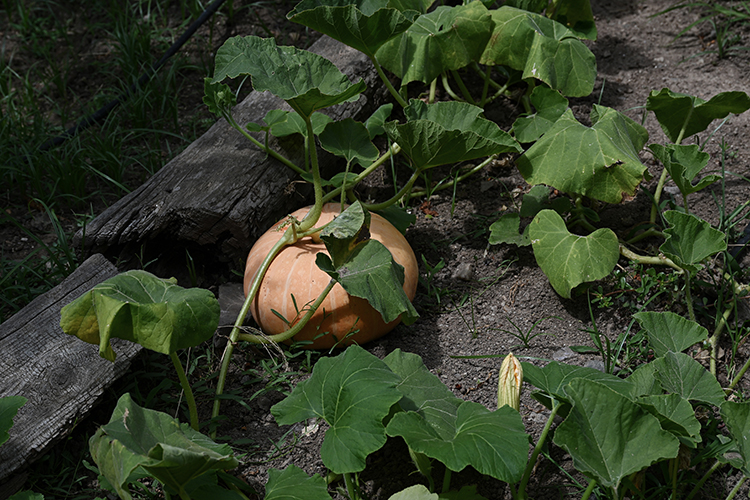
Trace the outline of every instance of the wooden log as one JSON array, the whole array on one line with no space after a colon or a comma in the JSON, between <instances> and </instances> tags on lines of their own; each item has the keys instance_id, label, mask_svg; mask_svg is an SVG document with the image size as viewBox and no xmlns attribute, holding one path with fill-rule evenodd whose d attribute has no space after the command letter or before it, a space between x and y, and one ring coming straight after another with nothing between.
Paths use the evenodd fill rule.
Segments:
<instances>
[{"instance_id":1,"label":"wooden log","mask_svg":"<svg viewBox=\"0 0 750 500\"><path fill-rule=\"evenodd\" d=\"M182 256L177 255L181 263L185 263L184 248L187 242L207 246L212 257L234 262L245 258L251 245L265 230L282 217L308 202L310 189L290 189L296 174L255 147L224 120L220 120L185 150L166 165L143 185L113 205L90 223L84 233L79 231L74 241L77 246L83 238L84 247L91 252L102 252L113 258L124 259L138 252L144 242L153 242L162 249L179 242L182 246ZM385 99L387 92L368 59L363 54L323 35L310 49L330 60L354 82L364 78L368 88L356 102L338 105L323 111L335 119L345 118L366 119ZM234 108L234 117L239 124L251 122L261 123L267 111L274 109L290 109L286 103L267 92L254 92ZM271 140L271 146L299 165L304 165L300 138L293 140ZM324 172L340 161L324 153L320 159ZM174 274L174 270L164 270L168 274Z\"/></svg>"},{"instance_id":2,"label":"wooden log","mask_svg":"<svg viewBox=\"0 0 750 500\"><path fill-rule=\"evenodd\" d=\"M66 435L76 421L86 415L107 387L128 369L134 356L142 349L139 345L117 339L112 342L117 358L114 364L98 356L98 347L63 333L60 324L60 309L99 283L117 274L117 268L101 255L97 254L87 259L79 268L58 286L37 298L0 326L0 397L19 395L29 400L19 411L10 430L10 438L0 448L0 499L6 498L22 487L25 478L24 467L39 458L58 440Z\"/></svg>"}]
</instances>

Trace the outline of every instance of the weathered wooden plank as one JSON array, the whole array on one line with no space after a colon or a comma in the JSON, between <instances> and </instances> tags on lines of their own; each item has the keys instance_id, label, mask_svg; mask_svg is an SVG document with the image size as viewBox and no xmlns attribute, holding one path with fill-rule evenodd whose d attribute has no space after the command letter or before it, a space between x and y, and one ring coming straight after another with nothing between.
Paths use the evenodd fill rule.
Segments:
<instances>
[{"instance_id":1,"label":"weathered wooden plank","mask_svg":"<svg viewBox=\"0 0 750 500\"><path fill-rule=\"evenodd\" d=\"M169 244L191 242L216 248L211 254L226 261L244 257L255 239L281 217L305 203L299 192L293 193L288 190L295 176L291 170L259 151L221 119L212 128L166 165L146 183L113 205L90 223L86 229L84 245L89 251L103 251L109 256L135 253L142 242L155 240ZM347 117L365 118L385 99L386 91L369 61L363 54L324 36L309 49L329 59L354 81L363 78L368 88L357 102L338 105L324 111L335 119ZM233 110L235 118L240 125L251 121L259 123L269 110L290 107L270 93L253 92ZM272 147L299 164L303 164L299 140L271 140ZM336 159L323 153L320 165L325 171ZM73 243L78 244L84 236L80 231Z\"/></svg>"},{"instance_id":2,"label":"weathered wooden plank","mask_svg":"<svg viewBox=\"0 0 750 500\"><path fill-rule=\"evenodd\" d=\"M117 274L117 269L99 253L88 259L70 276L55 288L37 298L0 326L0 396L20 395L29 399L15 417L9 440L0 447L0 484L0 498L5 498L23 485L23 468L39 457L70 430L73 423L86 415L106 388L129 368L131 360L142 349L139 345L113 338L113 347L118 356L114 364L98 356L98 347L65 334L59 325L61 308L97 284Z\"/></svg>"}]
</instances>

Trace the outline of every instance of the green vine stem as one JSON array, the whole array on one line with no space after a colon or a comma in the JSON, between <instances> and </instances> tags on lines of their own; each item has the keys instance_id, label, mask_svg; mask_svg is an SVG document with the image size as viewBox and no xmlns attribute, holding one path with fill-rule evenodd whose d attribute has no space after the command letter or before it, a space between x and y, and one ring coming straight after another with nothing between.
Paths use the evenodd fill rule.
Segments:
<instances>
[{"instance_id":1,"label":"green vine stem","mask_svg":"<svg viewBox=\"0 0 750 500\"><path fill-rule=\"evenodd\" d=\"M473 105L477 105L475 101L472 97L469 91L457 70L451 70L451 73L458 85L459 89L467 102Z\"/></svg>"},{"instance_id":2,"label":"green vine stem","mask_svg":"<svg viewBox=\"0 0 750 500\"><path fill-rule=\"evenodd\" d=\"M375 68L379 76L386 86L386 87L390 93L399 104L404 108L408 105L406 101L396 90L393 86L390 81L385 74L383 70L376 57L372 56L368 56Z\"/></svg>"},{"instance_id":3,"label":"green vine stem","mask_svg":"<svg viewBox=\"0 0 750 500\"><path fill-rule=\"evenodd\" d=\"M437 82L437 78L436 78L431 82L430 86L428 102L429 104L433 104L435 102L436 92Z\"/></svg>"},{"instance_id":4,"label":"green vine stem","mask_svg":"<svg viewBox=\"0 0 750 500\"><path fill-rule=\"evenodd\" d=\"M729 386L729 390L733 390L748 370L750 367L750 358L749 358L731 382Z\"/></svg>"},{"instance_id":5,"label":"green vine stem","mask_svg":"<svg viewBox=\"0 0 750 500\"><path fill-rule=\"evenodd\" d=\"M396 195L381 203L371 204L362 204L368 211L375 211L384 209L392 205L408 194L409 194L415 182L418 178L421 172L420 170L415 170L407 182Z\"/></svg>"},{"instance_id":6,"label":"green vine stem","mask_svg":"<svg viewBox=\"0 0 750 500\"><path fill-rule=\"evenodd\" d=\"M446 73L441 74L441 81L443 85L444 89L449 96L455 101L463 102L463 99L454 92L450 86Z\"/></svg>"},{"instance_id":7,"label":"green vine stem","mask_svg":"<svg viewBox=\"0 0 750 500\"><path fill-rule=\"evenodd\" d=\"M452 477L452 470L447 467L446 466L443 481L441 493L446 493L450 491L450 485Z\"/></svg>"},{"instance_id":8,"label":"green vine stem","mask_svg":"<svg viewBox=\"0 0 750 500\"><path fill-rule=\"evenodd\" d=\"M353 186L365 178L381 165L401 151L401 149L395 142L384 154L359 174L351 181L350 185ZM340 195L342 187L340 187L323 196L322 203L327 203Z\"/></svg>"},{"instance_id":9,"label":"green vine stem","mask_svg":"<svg viewBox=\"0 0 750 500\"><path fill-rule=\"evenodd\" d=\"M734 308L733 302L724 312L713 333L707 342L709 346L710 354L710 364L709 368L712 375L716 376L716 353L720 336ZM734 387L734 385L730 385L730 389Z\"/></svg>"},{"instance_id":10,"label":"green vine stem","mask_svg":"<svg viewBox=\"0 0 750 500\"><path fill-rule=\"evenodd\" d=\"M686 273L684 270L670 259L663 255L655 256L642 256L630 250L622 244L620 244L619 249L621 255L639 264L656 265L666 265L676 270L680 274Z\"/></svg>"},{"instance_id":11,"label":"green vine stem","mask_svg":"<svg viewBox=\"0 0 750 500\"><path fill-rule=\"evenodd\" d=\"M472 175L482 170L485 166L489 165L492 161L496 160L498 155L492 155L479 164L474 167L467 172L457 177L454 177L451 182L439 185L430 191L433 193L453 187L460 182ZM410 196L416 197L425 196L428 194L426 190L421 190L419 191L413 191Z\"/></svg>"},{"instance_id":12,"label":"green vine stem","mask_svg":"<svg viewBox=\"0 0 750 500\"><path fill-rule=\"evenodd\" d=\"M174 351L170 353L170 357L177 373L178 378L185 394L186 401L188 405L191 426L194 430L199 431L199 423L196 402L191 387L189 383L184 369L180 361L177 353Z\"/></svg>"},{"instance_id":13,"label":"green vine stem","mask_svg":"<svg viewBox=\"0 0 750 500\"><path fill-rule=\"evenodd\" d=\"M708 479L714 471L718 469L722 464L717 460L712 467L708 469L685 499L686 500L691 500L699 492L703 485Z\"/></svg>"},{"instance_id":14,"label":"green vine stem","mask_svg":"<svg viewBox=\"0 0 750 500\"><path fill-rule=\"evenodd\" d=\"M555 417L562 404L555 399L552 399L552 408L550 414L534 449L528 461L518 489L518 498L521 500L526 500L528 497L526 490L527 485L537 459L542 450L547 437Z\"/></svg>"},{"instance_id":15,"label":"green vine stem","mask_svg":"<svg viewBox=\"0 0 750 500\"><path fill-rule=\"evenodd\" d=\"M595 479L592 479L589 483L581 498L581 500L588 500L593 492L594 489L597 483Z\"/></svg>"},{"instance_id":16,"label":"green vine stem","mask_svg":"<svg viewBox=\"0 0 750 500\"><path fill-rule=\"evenodd\" d=\"M748 478L748 476L743 476L738 482L737 484L732 490L726 498L726 500L732 500L736 495L741 487Z\"/></svg>"},{"instance_id":17,"label":"green vine stem","mask_svg":"<svg viewBox=\"0 0 750 500\"><path fill-rule=\"evenodd\" d=\"M348 496L350 500L360 500L361 496L358 488L355 483L353 476L352 478L352 473L344 473L343 475L345 483Z\"/></svg>"},{"instance_id":18,"label":"green vine stem","mask_svg":"<svg viewBox=\"0 0 750 500\"><path fill-rule=\"evenodd\" d=\"M650 219L651 224L655 223L661 195L666 182L668 173L665 167L661 174L655 190L653 204L651 208ZM676 141L674 145L680 145L684 137L685 131L688 123L694 109L691 109L686 118Z\"/></svg>"}]
</instances>

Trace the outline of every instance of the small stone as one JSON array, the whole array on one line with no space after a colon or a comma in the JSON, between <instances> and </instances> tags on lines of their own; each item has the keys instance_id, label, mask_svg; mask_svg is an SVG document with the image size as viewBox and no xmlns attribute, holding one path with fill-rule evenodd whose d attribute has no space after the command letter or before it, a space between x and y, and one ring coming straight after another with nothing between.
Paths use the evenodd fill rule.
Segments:
<instances>
[{"instance_id":1,"label":"small stone","mask_svg":"<svg viewBox=\"0 0 750 500\"><path fill-rule=\"evenodd\" d=\"M458 266L454 271L452 275L452 279L457 279L465 281L470 281L473 277L473 266L469 263L464 263L458 264Z\"/></svg>"},{"instance_id":2,"label":"small stone","mask_svg":"<svg viewBox=\"0 0 750 500\"><path fill-rule=\"evenodd\" d=\"M558 361L563 361L570 358L575 356L575 353L570 347L566 346L558 350L553 353L553 360Z\"/></svg>"}]
</instances>

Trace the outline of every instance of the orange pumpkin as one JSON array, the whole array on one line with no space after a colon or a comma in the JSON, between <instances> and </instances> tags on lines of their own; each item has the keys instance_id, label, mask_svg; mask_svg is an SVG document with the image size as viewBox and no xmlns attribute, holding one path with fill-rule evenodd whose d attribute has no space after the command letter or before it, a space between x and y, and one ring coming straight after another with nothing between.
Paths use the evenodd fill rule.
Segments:
<instances>
[{"instance_id":1,"label":"orange pumpkin","mask_svg":"<svg viewBox=\"0 0 750 500\"><path fill-rule=\"evenodd\" d=\"M330 281L330 277L318 268L315 262L317 252L327 253L325 246L318 238L306 237L299 240L296 244L285 247L272 262L263 280L249 311L266 335L276 335L291 327L272 311L278 312L292 325L301 318ZM307 348L323 349L334 346L343 347L353 343L362 344L385 335L400 322L400 318L386 324L381 315L364 299L351 296L337 283L305 327L293 338L298 341L313 341ZM379 241L389 249L395 261L404 267L405 278L403 288L410 301L415 297L418 278L418 264L412 249L402 234L384 218L376 214L371 214L370 234L372 238ZM272 247L283 236L283 230L277 230L285 219L276 224L256 241L248 256L244 278L244 290L246 294L262 262ZM338 202L324 205L317 227L329 222L341 212ZM298 220L302 220L311 207L307 207L292 213Z\"/></svg>"}]
</instances>

